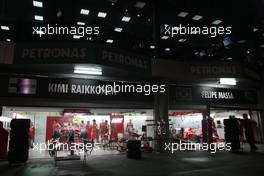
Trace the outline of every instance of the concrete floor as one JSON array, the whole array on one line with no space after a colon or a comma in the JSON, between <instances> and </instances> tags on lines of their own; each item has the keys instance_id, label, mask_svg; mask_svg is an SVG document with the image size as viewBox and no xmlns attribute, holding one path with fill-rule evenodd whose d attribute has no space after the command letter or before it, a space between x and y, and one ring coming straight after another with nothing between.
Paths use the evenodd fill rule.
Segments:
<instances>
[{"instance_id":1,"label":"concrete floor","mask_svg":"<svg viewBox=\"0 0 264 176\"><path fill-rule=\"evenodd\" d=\"M211 154L207 152L192 152L194 151L179 152L172 154L143 154L143 158L140 160L127 159L125 155L97 155L89 156L85 165L80 161L59 161L55 166L53 160L49 159L34 159L29 161L26 165L20 166L10 166L4 161L0 162L0 175L3 176L76 176L107 176L118 175L122 176L127 175L142 175L151 176L155 175L168 176L180 175L187 176L193 175L197 176L201 175L206 176L218 176L222 175L229 176L229 175L236 176L247 176L249 175L254 176L263 175L264 171L264 146L258 152L250 152L249 150L245 150L242 152L218 152L215 154Z\"/></svg>"}]
</instances>

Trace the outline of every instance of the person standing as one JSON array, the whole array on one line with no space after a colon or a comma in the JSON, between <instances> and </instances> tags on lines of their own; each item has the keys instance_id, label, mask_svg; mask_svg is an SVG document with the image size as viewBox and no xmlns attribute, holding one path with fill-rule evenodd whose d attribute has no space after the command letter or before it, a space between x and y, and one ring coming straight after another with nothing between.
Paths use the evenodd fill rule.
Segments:
<instances>
[{"instance_id":1,"label":"person standing","mask_svg":"<svg viewBox=\"0 0 264 176\"><path fill-rule=\"evenodd\" d=\"M7 154L7 150L8 138L8 132L7 132L5 128L4 130L3 124L0 120L0 140L1 138L0 143L0 157L1 159L6 158Z\"/></svg>"},{"instance_id":2,"label":"person standing","mask_svg":"<svg viewBox=\"0 0 264 176\"><path fill-rule=\"evenodd\" d=\"M245 133L246 139L250 146L252 151L254 151L258 149L258 148L255 144L255 139L254 128L257 124L256 122L248 118L248 114L244 113L246 114L243 114L243 118L242 125L245 131Z\"/></svg>"},{"instance_id":3,"label":"person standing","mask_svg":"<svg viewBox=\"0 0 264 176\"><path fill-rule=\"evenodd\" d=\"M30 147L33 148L33 145L35 137L35 127L33 123L31 122L30 124L29 133Z\"/></svg>"},{"instance_id":4,"label":"person standing","mask_svg":"<svg viewBox=\"0 0 264 176\"><path fill-rule=\"evenodd\" d=\"M98 131L96 121L94 118L91 131L91 137L94 143L95 142L96 144L98 137Z\"/></svg>"}]
</instances>

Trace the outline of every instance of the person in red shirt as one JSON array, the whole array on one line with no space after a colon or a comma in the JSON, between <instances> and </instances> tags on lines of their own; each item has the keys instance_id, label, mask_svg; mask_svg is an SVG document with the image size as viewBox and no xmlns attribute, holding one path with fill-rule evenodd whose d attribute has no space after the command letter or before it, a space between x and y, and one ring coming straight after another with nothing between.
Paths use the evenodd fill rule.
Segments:
<instances>
[{"instance_id":1,"label":"person in red shirt","mask_svg":"<svg viewBox=\"0 0 264 176\"><path fill-rule=\"evenodd\" d=\"M98 131L96 121L94 118L91 130L91 136L92 140L96 143L98 138Z\"/></svg>"},{"instance_id":2,"label":"person in red shirt","mask_svg":"<svg viewBox=\"0 0 264 176\"><path fill-rule=\"evenodd\" d=\"M127 124L126 128L126 132L127 131L129 136L132 136L133 130L133 124L131 118Z\"/></svg>"},{"instance_id":3,"label":"person in red shirt","mask_svg":"<svg viewBox=\"0 0 264 176\"><path fill-rule=\"evenodd\" d=\"M87 139L89 141L91 141L91 128L92 130L91 126L92 127L90 123L90 121L87 121L86 127Z\"/></svg>"},{"instance_id":4,"label":"person in red shirt","mask_svg":"<svg viewBox=\"0 0 264 176\"><path fill-rule=\"evenodd\" d=\"M257 124L256 122L250 119L249 119L247 114L243 114L243 118L242 125L245 131L245 133L246 139L250 146L252 151L257 150L258 148L255 144L255 139L254 128Z\"/></svg>"},{"instance_id":5,"label":"person in red shirt","mask_svg":"<svg viewBox=\"0 0 264 176\"><path fill-rule=\"evenodd\" d=\"M33 144L35 137L35 127L33 123L31 122L30 124L29 133L30 147L33 148Z\"/></svg>"},{"instance_id":6,"label":"person in red shirt","mask_svg":"<svg viewBox=\"0 0 264 176\"><path fill-rule=\"evenodd\" d=\"M0 143L0 158L4 159L4 157L5 159L7 155L7 151L8 137L8 132L3 128L3 124L0 120L0 140L1 138Z\"/></svg>"}]
</instances>

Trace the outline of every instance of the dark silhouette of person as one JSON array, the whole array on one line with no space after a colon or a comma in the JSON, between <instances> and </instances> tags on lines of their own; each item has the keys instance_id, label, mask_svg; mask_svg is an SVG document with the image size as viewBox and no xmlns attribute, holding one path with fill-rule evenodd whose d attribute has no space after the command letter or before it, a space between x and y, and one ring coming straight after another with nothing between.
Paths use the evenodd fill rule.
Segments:
<instances>
[{"instance_id":1,"label":"dark silhouette of person","mask_svg":"<svg viewBox=\"0 0 264 176\"><path fill-rule=\"evenodd\" d=\"M257 124L256 122L250 119L249 119L247 114L243 114L243 126L245 130L245 133L246 139L249 144L251 148L251 150L256 150L259 148L255 145L255 141L254 128Z\"/></svg>"}]
</instances>

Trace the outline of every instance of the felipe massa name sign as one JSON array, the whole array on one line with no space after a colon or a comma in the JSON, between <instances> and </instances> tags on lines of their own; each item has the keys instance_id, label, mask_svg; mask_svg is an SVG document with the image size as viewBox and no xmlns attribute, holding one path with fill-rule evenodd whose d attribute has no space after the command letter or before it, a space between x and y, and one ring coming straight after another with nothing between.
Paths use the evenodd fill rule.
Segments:
<instances>
[{"instance_id":1,"label":"felipe massa name sign","mask_svg":"<svg viewBox=\"0 0 264 176\"><path fill-rule=\"evenodd\" d=\"M72 42L74 43L19 43L15 45L15 50L14 63L17 64L71 64L86 63L99 64L116 67L127 70L136 71L150 72L151 68L151 59L149 58L119 49L106 47L107 46L88 43L78 43Z\"/></svg>"},{"instance_id":2,"label":"felipe massa name sign","mask_svg":"<svg viewBox=\"0 0 264 176\"><path fill-rule=\"evenodd\" d=\"M174 102L182 101L203 102L203 103L210 102L218 104L225 103L246 104L257 104L257 94L255 91L249 90L245 90L229 89L223 88L203 87L189 87L181 86L183 87L177 86L172 86L170 87L172 94L172 99L170 99Z\"/></svg>"}]
</instances>

